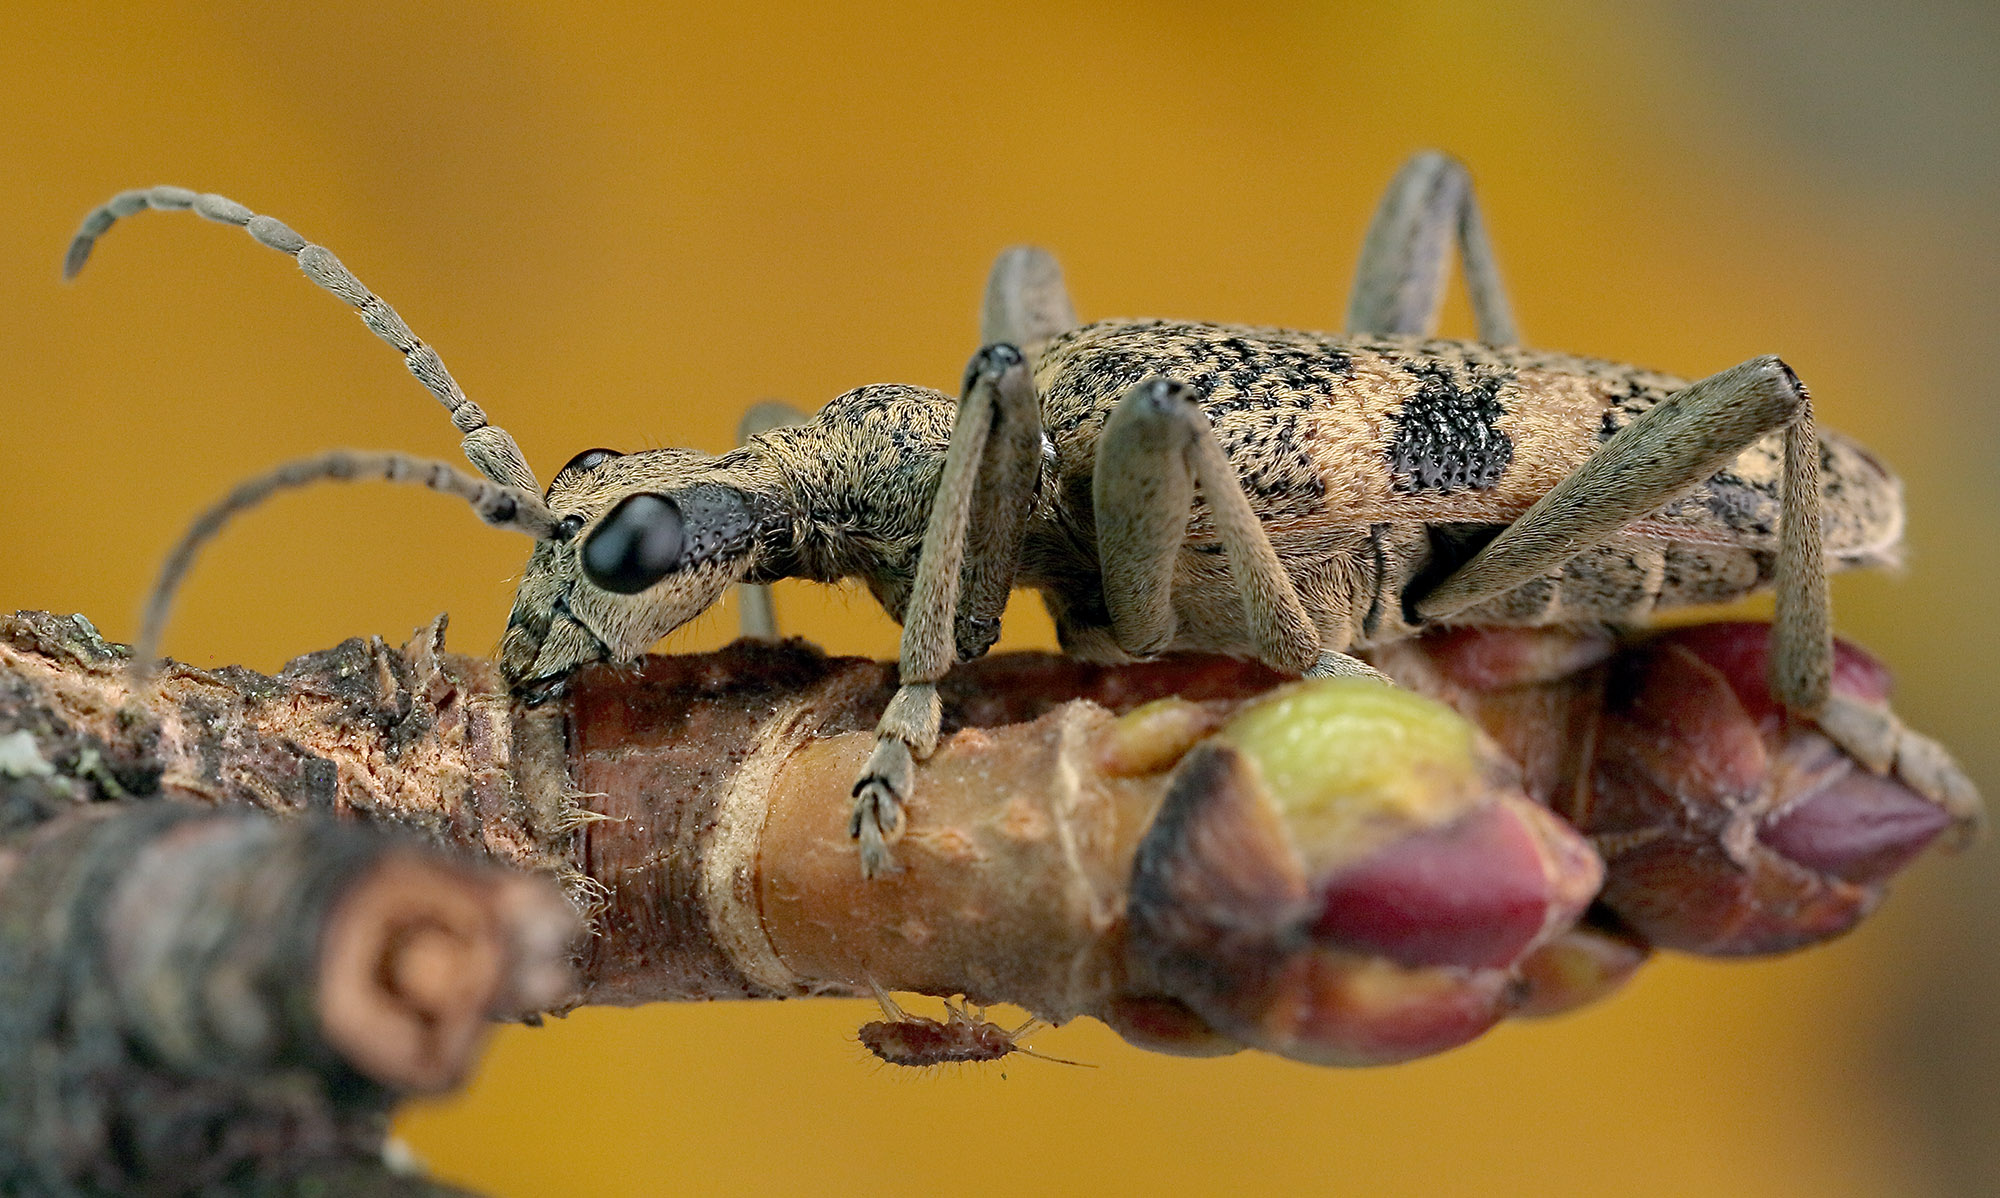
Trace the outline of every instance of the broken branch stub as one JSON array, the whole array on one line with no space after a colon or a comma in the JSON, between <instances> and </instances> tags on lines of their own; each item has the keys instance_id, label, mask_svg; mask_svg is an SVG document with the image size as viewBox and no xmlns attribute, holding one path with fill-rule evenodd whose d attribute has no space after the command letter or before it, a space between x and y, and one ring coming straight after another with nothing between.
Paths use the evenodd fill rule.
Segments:
<instances>
[{"instance_id":1,"label":"broken branch stub","mask_svg":"<svg viewBox=\"0 0 2000 1198\"><path fill-rule=\"evenodd\" d=\"M475 1060L490 1020L559 998L571 912L551 886L492 866L458 860L404 837L325 819L279 819L254 811L217 811L173 800L82 804L0 844L0 1055L9 1083L0 1089L0 1146L33 1146L29 1153L0 1152L0 1187L10 1192L125 1192L170 1178L195 1190L283 1163L284 1170L379 1153L382 1121L398 1094L439 1092L460 1083Z\"/></svg>"}]
</instances>

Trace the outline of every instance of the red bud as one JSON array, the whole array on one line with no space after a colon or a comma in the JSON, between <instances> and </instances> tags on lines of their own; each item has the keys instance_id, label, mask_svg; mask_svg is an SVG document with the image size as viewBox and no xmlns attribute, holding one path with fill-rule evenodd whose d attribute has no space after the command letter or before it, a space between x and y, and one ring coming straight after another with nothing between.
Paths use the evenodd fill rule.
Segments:
<instances>
[{"instance_id":1,"label":"red bud","mask_svg":"<svg viewBox=\"0 0 2000 1198\"><path fill-rule=\"evenodd\" d=\"M1443 828L1409 835L1334 878L1326 885L1312 932L1320 943L1373 954L1406 966L1455 965L1506 968L1549 933L1550 920L1567 926L1594 894L1601 874L1593 854L1568 830L1533 804L1501 801L1472 812Z\"/></svg>"},{"instance_id":2,"label":"red bud","mask_svg":"<svg viewBox=\"0 0 2000 1198\"><path fill-rule=\"evenodd\" d=\"M1884 882L1914 859L1954 822L1948 811L1894 781L1852 766L1818 791L1784 809L1765 823L1759 834L1763 844L1804 866L1853 883Z\"/></svg>"},{"instance_id":3,"label":"red bud","mask_svg":"<svg viewBox=\"0 0 2000 1198\"><path fill-rule=\"evenodd\" d=\"M1603 865L1577 833L1520 791L1517 771L1477 732L1438 704L1398 689L1346 679L1288 688L1186 754L1135 863L1129 910L1128 957L1135 979L1186 1006L1205 1025L1241 1043L1314 1063L1357 1065L1405 1060L1454 1047L1482 1033L1510 1009L1519 959L1572 925L1597 891ZM1135 1020L1135 1033L1149 1037L1156 1019Z\"/></svg>"},{"instance_id":4,"label":"red bud","mask_svg":"<svg viewBox=\"0 0 2000 1198\"><path fill-rule=\"evenodd\" d=\"M1894 780L1870 773L1810 725L1789 715L1772 700L1766 676L1770 626L1733 623L1678 629L1625 651L1612 669L1586 792L1569 813L1605 854L1608 872L1603 902L1634 930L1660 946L1719 956L1782 952L1847 932L1880 901L1883 883L1955 822L1947 811ZM1888 691L1888 675L1871 657L1845 644L1837 646L1834 694L1879 704Z\"/></svg>"}]
</instances>

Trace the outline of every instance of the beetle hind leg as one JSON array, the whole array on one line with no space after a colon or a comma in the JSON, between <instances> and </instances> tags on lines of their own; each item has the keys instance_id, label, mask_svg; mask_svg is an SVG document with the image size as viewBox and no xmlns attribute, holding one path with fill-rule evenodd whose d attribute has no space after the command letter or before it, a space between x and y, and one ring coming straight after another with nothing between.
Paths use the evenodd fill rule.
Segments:
<instances>
[{"instance_id":1,"label":"beetle hind leg","mask_svg":"<svg viewBox=\"0 0 2000 1198\"><path fill-rule=\"evenodd\" d=\"M1943 746L1905 726L1887 705L1832 692L1834 647L1821 528L1821 497L1818 473L1820 448L1805 387L1786 369L1785 375L1804 400L1800 414L1785 430L1780 539L1776 581L1777 608L1773 624L1769 667L1772 692L1790 711L1810 720L1841 748L1877 774L1894 777L1933 802L1951 817L1961 841L1969 841L1984 825L1984 809L1977 789Z\"/></svg>"},{"instance_id":2,"label":"beetle hind leg","mask_svg":"<svg viewBox=\"0 0 2000 1198\"><path fill-rule=\"evenodd\" d=\"M1969 827L1978 820L1978 793L1941 747L1904 727L1886 707L1832 694L1833 646L1818 471L1820 448L1808 393L1793 372L1776 358L1763 356L1676 391L1619 431L1467 563L1427 593L1415 596L1415 611L1425 619L1440 620L1525 585L1612 537L1633 520L1654 513L1721 469L1760 437L1782 430L1784 463L1775 582L1777 597L1768 670L1773 695L1793 714L1815 724L1841 747L1877 773L1894 775Z\"/></svg>"}]
</instances>

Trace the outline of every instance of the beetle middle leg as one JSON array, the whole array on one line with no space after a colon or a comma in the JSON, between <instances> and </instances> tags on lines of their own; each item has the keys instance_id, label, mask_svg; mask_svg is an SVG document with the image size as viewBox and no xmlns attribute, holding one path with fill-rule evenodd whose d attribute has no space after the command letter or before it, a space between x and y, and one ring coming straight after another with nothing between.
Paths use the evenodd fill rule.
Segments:
<instances>
[{"instance_id":1,"label":"beetle middle leg","mask_svg":"<svg viewBox=\"0 0 2000 1198\"><path fill-rule=\"evenodd\" d=\"M878 725L876 744L856 785L850 834L858 841L863 875L869 878L896 869L888 846L901 836L916 760L930 756L940 735L941 709L936 684L956 661L982 655L998 636L1000 615L1011 587L1022 538L1039 490L1042 435L1038 402L1023 354L1011 344L991 344L977 351L969 368L905 610L899 666L901 684Z\"/></svg>"},{"instance_id":2,"label":"beetle middle leg","mask_svg":"<svg viewBox=\"0 0 2000 1198\"><path fill-rule=\"evenodd\" d=\"M1830 738L1874 770L1897 775L1965 823L1978 818L1977 792L1940 747L1905 729L1889 710L1831 694L1833 648L1818 469L1820 448L1807 389L1781 360L1768 356L1751 360L1675 392L1613 435L1584 464L1553 488L1464 566L1414 601L1416 612L1425 619L1443 619L1553 571L1586 550L1603 543L1632 521L1656 512L1720 470L1758 439L1782 429L1784 462L1775 581L1777 600L1768 670L1772 693L1788 710L1817 724Z\"/></svg>"},{"instance_id":3,"label":"beetle middle leg","mask_svg":"<svg viewBox=\"0 0 2000 1198\"><path fill-rule=\"evenodd\" d=\"M1365 237L1349 305L1346 330L1351 334L1430 335L1435 331L1449 273L1451 246L1455 239L1474 314L1478 339L1489 344L1519 344L1520 338L1475 199L1470 174L1459 161L1436 151L1417 154L1400 170L1381 201Z\"/></svg>"},{"instance_id":4,"label":"beetle middle leg","mask_svg":"<svg viewBox=\"0 0 2000 1198\"><path fill-rule=\"evenodd\" d=\"M1325 646L1190 387L1159 377L1140 381L1112 410L1099 441L1092 485L1101 582L1115 640L1122 651L1141 658L1165 651L1175 642L1174 569L1186 535L1198 482L1242 600L1244 625L1255 656L1278 669L1315 675L1380 675L1336 646ZM1346 613L1335 613L1329 625L1346 628Z\"/></svg>"},{"instance_id":5,"label":"beetle middle leg","mask_svg":"<svg viewBox=\"0 0 2000 1198\"><path fill-rule=\"evenodd\" d=\"M740 621L740 635L747 639L774 641L780 637L770 585L742 582L737 587ZM775 428L804 422L809 418L806 413L783 401L765 400L751 407L743 416L738 427L738 445L744 445L753 437Z\"/></svg>"},{"instance_id":6,"label":"beetle middle leg","mask_svg":"<svg viewBox=\"0 0 2000 1198\"><path fill-rule=\"evenodd\" d=\"M1032 362L1049 341L1079 324L1056 258L1046 250L1031 246L1018 246L1002 251L990 271L980 317L981 343L987 345L1004 343L1019 347Z\"/></svg>"}]
</instances>

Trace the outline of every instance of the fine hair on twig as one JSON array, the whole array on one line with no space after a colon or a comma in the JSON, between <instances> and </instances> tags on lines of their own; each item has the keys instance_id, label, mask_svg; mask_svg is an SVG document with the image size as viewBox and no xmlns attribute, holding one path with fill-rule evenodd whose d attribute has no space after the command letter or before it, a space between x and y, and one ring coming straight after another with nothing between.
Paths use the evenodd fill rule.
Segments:
<instances>
[{"instance_id":1,"label":"fine hair on twig","mask_svg":"<svg viewBox=\"0 0 2000 1198\"><path fill-rule=\"evenodd\" d=\"M312 243L277 219L259 214L226 197L168 185L122 192L87 216L70 242L64 258L63 278L72 280L88 260L95 242L118 220L149 208L166 211L190 210L212 221L243 227L256 241L294 257L308 278L352 307L370 330L404 357L407 368L448 410L454 425L462 434L462 447L470 463L489 480L504 487L539 493L541 489L520 448L509 433L489 424L481 407L468 399L433 348L416 336L388 304L372 293L327 248Z\"/></svg>"},{"instance_id":2,"label":"fine hair on twig","mask_svg":"<svg viewBox=\"0 0 2000 1198\"><path fill-rule=\"evenodd\" d=\"M1022 1039L1045 1025L1042 1020L1033 1018L1010 1030L986 1018L984 1010L953 998L944 999L948 1017L943 1021L908 1014L881 987L870 985L886 1019L867 1023L857 1030L857 1038L867 1051L886 1064L914 1069L951 1063L973 1063L998 1060L1017 1053L1060 1064L1089 1067L1087 1063L1042 1054L1023 1044Z\"/></svg>"},{"instance_id":3,"label":"fine hair on twig","mask_svg":"<svg viewBox=\"0 0 2000 1198\"><path fill-rule=\"evenodd\" d=\"M237 515L254 508L279 491L304 487L320 481L382 481L420 486L467 501L486 523L541 539L553 536L557 520L537 494L473 477L444 462L391 451L372 452L339 450L289 462L242 482L195 519L167 557L144 606L140 635L134 648L134 685L143 685L155 666L159 645L174 596L201 548Z\"/></svg>"}]
</instances>

